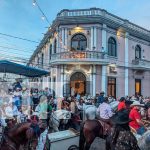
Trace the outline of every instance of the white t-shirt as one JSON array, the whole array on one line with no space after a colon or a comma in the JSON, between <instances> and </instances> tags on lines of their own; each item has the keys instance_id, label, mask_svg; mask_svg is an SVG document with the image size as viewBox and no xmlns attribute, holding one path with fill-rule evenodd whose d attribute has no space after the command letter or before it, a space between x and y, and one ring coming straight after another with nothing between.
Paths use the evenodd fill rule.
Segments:
<instances>
[{"instance_id":1,"label":"white t-shirt","mask_svg":"<svg viewBox=\"0 0 150 150\"><path fill-rule=\"evenodd\" d=\"M11 106L7 106L5 109L6 118L7 117L13 117L13 111Z\"/></svg>"}]
</instances>

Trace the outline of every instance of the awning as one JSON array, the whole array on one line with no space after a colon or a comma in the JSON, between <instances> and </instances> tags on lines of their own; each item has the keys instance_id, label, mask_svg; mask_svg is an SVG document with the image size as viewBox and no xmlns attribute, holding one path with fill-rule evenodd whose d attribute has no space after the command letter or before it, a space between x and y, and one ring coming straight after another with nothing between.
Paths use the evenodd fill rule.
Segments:
<instances>
[{"instance_id":1,"label":"awning","mask_svg":"<svg viewBox=\"0 0 150 150\"><path fill-rule=\"evenodd\" d=\"M3 73L11 73L21 75L28 77L39 77L44 75L48 75L49 73L49 72L44 70L31 67L19 64L5 60L1 60L0 63L0 72Z\"/></svg>"}]
</instances>

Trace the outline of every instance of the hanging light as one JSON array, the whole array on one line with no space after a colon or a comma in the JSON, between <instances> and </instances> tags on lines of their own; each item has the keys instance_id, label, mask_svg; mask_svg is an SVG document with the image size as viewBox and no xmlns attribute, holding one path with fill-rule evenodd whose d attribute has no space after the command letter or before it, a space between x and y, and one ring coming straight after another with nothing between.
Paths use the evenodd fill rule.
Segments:
<instances>
[{"instance_id":1,"label":"hanging light","mask_svg":"<svg viewBox=\"0 0 150 150\"><path fill-rule=\"evenodd\" d=\"M33 3L32 3L34 7L36 5L36 1L34 0L33 0Z\"/></svg>"},{"instance_id":2,"label":"hanging light","mask_svg":"<svg viewBox=\"0 0 150 150\"><path fill-rule=\"evenodd\" d=\"M45 20L45 17L43 16L40 18L43 20Z\"/></svg>"}]
</instances>

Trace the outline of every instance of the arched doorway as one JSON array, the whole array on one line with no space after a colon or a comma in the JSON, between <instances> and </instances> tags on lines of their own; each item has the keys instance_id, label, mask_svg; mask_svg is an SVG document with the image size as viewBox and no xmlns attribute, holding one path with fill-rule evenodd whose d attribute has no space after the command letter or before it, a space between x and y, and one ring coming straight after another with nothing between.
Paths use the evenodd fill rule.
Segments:
<instances>
[{"instance_id":1,"label":"arched doorway","mask_svg":"<svg viewBox=\"0 0 150 150\"><path fill-rule=\"evenodd\" d=\"M72 96L76 93L80 94L81 95L85 95L86 91L86 78L84 74L80 72L77 72L73 74L70 79L70 88L71 90L70 91Z\"/></svg>"}]
</instances>

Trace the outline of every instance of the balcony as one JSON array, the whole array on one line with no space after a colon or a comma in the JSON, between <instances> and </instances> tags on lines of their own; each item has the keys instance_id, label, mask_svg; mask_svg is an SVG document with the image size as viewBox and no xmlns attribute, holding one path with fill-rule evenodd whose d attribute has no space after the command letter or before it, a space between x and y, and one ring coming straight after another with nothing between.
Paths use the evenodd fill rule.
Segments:
<instances>
[{"instance_id":1,"label":"balcony","mask_svg":"<svg viewBox=\"0 0 150 150\"><path fill-rule=\"evenodd\" d=\"M132 68L136 70L150 70L150 61L141 59L135 59L133 60L132 61Z\"/></svg>"},{"instance_id":2,"label":"balcony","mask_svg":"<svg viewBox=\"0 0 150 150\"><path fill-rule=\"evenodd\" d=\"M109 62L106 55L104 55L106 54L102 52L90 51L73 51L71 52L64 52L53 54L52 54L50 62L50 64L98 64L96 65L108 64Z\"/></svg>"}]
</instances>

